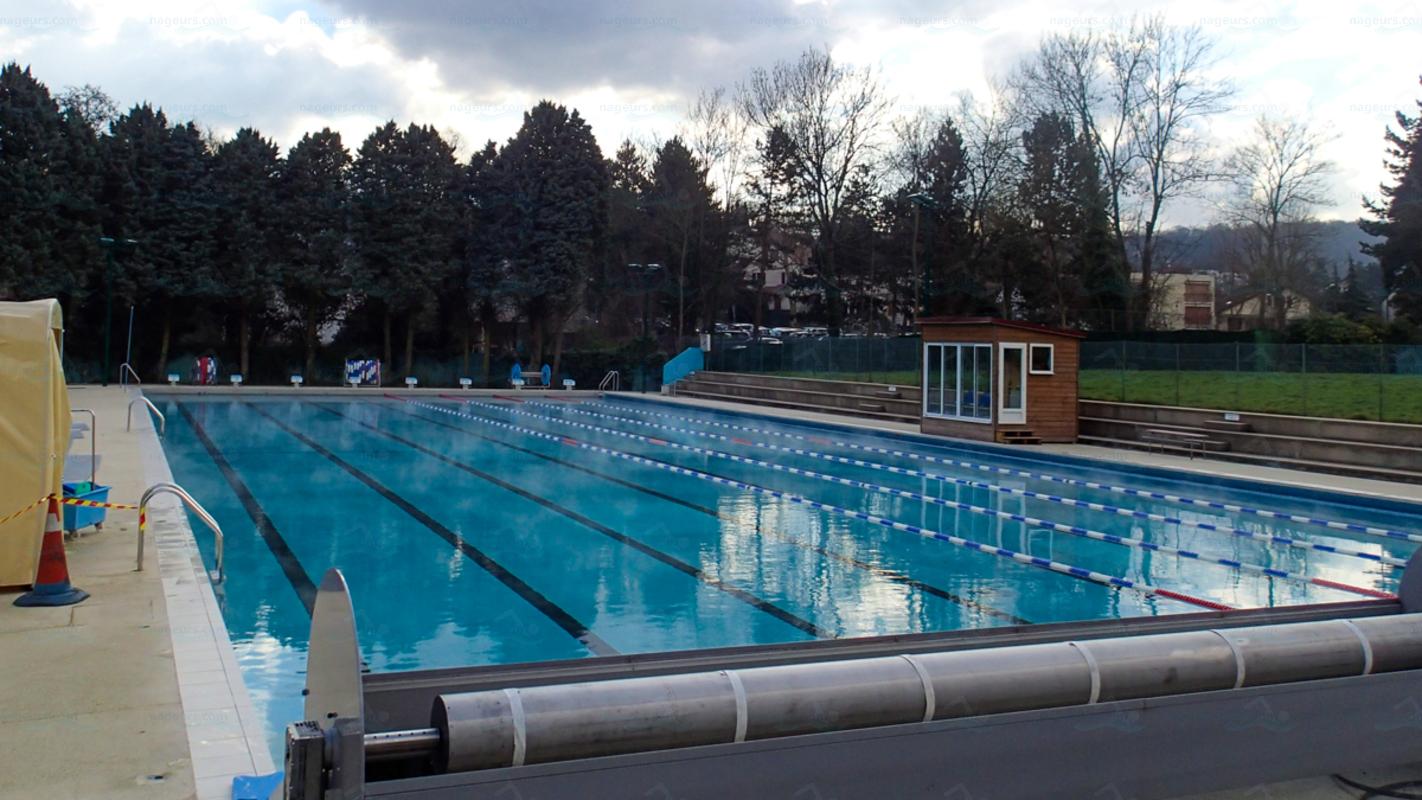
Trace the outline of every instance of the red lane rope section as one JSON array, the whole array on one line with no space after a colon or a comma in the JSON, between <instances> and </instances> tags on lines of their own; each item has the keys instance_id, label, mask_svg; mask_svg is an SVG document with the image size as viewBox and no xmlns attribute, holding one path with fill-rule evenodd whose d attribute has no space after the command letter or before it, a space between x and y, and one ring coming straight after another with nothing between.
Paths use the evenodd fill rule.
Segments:
<instances>
[{"instance_id":1,"label":"red lane rope section","mask_svg":"<svg viewBox=\"0 0 1422 800\"><path fill-rule=\"evenodd\" d=\"M1310 579L1310 583L1331 588L1344 590L1369 596L1387 600L1397 599L1397 595L1387 592L1338 582L1322 578L1315 577Z\"/></svg>"},{"instance_id":2,"label":"red lane rope section","mask_svg":"<svg viewBox=\"0 0 1422 800\"><path fill-rule=\"evenodd\" d=\"M1162 596L1218 611L1230 611L1234 610L1231 606L1205 599L1195 597L1181 593L1166 589L1156 588L1156 593Z\"/></svg>"}]
</instances>

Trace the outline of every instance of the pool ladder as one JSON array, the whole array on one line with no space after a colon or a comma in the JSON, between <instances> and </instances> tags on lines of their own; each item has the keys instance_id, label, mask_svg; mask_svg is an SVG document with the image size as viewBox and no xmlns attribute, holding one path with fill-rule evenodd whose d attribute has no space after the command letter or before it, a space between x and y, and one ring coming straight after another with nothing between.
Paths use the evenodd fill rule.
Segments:
<instances>
[{"instance_id":1,"label":"pool ladder","mask_svg":"<svg viewBox=\"0 0 1422 800\"><path fill-rule=\"evenodd\" d=\"M220 584L225 580L224 559L224 535L219 525L201 504L180 486L170 482L161 482L149 487L141 497L139 505L139 527L137 544L136 571L144 571L145 536L148 505L155 496L165 493L175 495L201 520L213 531L215 538L215 568L210 576L213 584Z\"/></svg>"},{"instance_id":2,"label":"pool ladder","mask_svg":"<svg viewBox=\"0 0 1422 800\"><path fill-rule=\"evenodd\" d=\"M620 372L617 370L611 370L604 375L598 386L599 391L620 391Z\"/></svg>"},{"instance_id":3,"label":"pool ladder","mask_svg":"<svg viewBox=\"0 0 1422 800\"><path fill-rule=\"evenodd\" d=\"M134 386L141 386L141 381L138 375L130 363L124 362L119 367L119 380L121 388L127 388L127 376L132 375Z\"/></svg>"},{"instance_id":4,"label":"pool ladder","mask_svg":"<svg viewBox=\"0 0 1422 800\"><path fill-rule=\"evenodd\" d=\"M159 431L159 437L164 436L166 428L166 416L145 396L139 393L129 404L127 417L126 430L131 432L132 416L133 406L141 401L145 404L150 411L158 417L160 422Z\"/></svg>"}]
</instances>

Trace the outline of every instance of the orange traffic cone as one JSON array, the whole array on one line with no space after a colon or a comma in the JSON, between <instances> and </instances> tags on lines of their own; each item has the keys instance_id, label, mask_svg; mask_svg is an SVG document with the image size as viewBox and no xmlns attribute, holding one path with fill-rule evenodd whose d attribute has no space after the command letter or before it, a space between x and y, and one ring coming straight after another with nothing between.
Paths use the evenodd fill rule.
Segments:
<instances>
[{"instance_id":1,"label":"orange traffic cone","mask_svg":"<svg viewBox=\"0 0 1422 800\"><path fill-rule=\"evenodd\" d=\"M52 496L49 501L44 534L36 579L32 590L16 598L14 605L23 607L44 606L60 606L78 603L90 597L87 592L72 586L69 580L58 501Z\"/></svg>"}]
</instances>

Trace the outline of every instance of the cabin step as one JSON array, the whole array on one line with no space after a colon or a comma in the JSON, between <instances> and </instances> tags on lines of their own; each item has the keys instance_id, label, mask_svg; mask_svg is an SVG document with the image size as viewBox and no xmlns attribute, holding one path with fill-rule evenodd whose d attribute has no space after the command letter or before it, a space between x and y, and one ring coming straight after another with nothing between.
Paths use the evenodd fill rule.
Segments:
<instances>
[{"instance_id":1,"label":"cabin step","mask_svg":"<svg viewBox=\"0 0 1422 800\"><path fill-rule=\"evenodd\" d=\"M1005 444L1041 444L1041 439L1029 430L1010 430L997 432L997 442Z\"/></svg>"}]
</instances>

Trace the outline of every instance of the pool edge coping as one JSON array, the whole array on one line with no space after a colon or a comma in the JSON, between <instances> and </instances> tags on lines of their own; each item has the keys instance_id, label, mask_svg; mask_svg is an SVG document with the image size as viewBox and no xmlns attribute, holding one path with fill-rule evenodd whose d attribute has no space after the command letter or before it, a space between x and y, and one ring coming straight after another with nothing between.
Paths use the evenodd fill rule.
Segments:
<instances>
[{"instance_id":1,"label":"pool edge coping","mask_svg":"<svg viewBox=\"0 0 1422 800\"><path fill-rule=\"evenodd\" d=\"M240 741L252 763L252 775L270 774L276 770L257 710L248 691L213 587L197 546L195 535L176 497L156 500L148 510L148 527L164 591L165 609L191 763L199 798L206 796L204 784L246 773L228 768L232 755L203 755L201 745L215 741ZM145 413L139 431L138 443L145 485L175 480L150 416ZM203 735L206 729L235 719L240 735L227 737ZM200 606L206 626L189 627L175 624L175 619L194 618L193 608ZM214 673L209 656L215 651L222 681L199 681L199 673ZM221 797L230 797L230 780L224 781L228 787Z\"/></svg>"}]
</instances>

